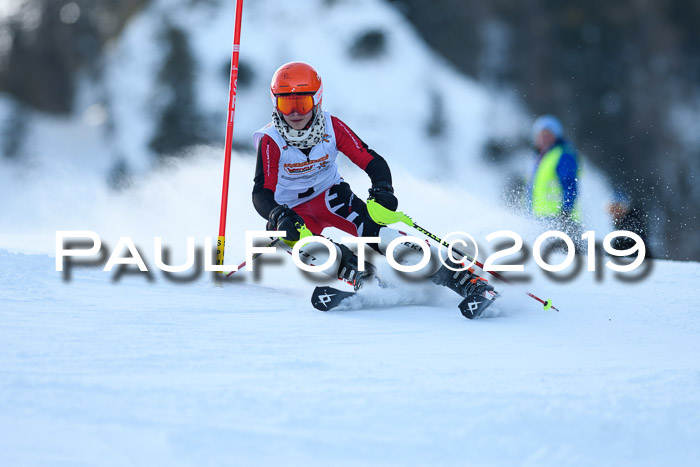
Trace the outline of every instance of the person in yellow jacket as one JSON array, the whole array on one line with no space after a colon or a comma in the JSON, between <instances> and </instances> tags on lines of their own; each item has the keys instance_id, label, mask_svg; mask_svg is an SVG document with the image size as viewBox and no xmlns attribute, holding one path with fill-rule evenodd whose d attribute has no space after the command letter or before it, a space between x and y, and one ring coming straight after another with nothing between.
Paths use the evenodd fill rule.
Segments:
<instances>
[{"instance_id":1,"label":"person in yellow jacket","mask_svg":"<svg viewBox=\"0 0 700 467\"><path fill-rule=\"evenodd\" d=\"M580 223L579 196L579 162L575 151L571 144L564 139L563 129L559 120L552 115L544 115L537 118L533 126L533 142L538 155L528 184L527 199L529 211L537 218L545 220L561 221L565 224Z\"/></svg>"}]
</instances>

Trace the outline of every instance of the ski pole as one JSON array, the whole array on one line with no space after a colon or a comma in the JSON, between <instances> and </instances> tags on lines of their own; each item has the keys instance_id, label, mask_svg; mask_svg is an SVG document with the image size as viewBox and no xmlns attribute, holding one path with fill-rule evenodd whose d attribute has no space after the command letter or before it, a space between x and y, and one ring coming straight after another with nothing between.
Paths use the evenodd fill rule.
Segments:
<instances>
[{"instance_id":1,"label":"ski pole","mask_svg":"<svg viewBox=\"0 0 700 467\"><path fill-rule=\"evenodd\" d=\"M246 265L247 261L243 261L238 267L235 271L230 271L225 277L229 277L239 270L241 270ZM281 238L276 238L273 240L265 246L265 248L274 246L280 239ZM256 253L251 257L251 262L253 261L263 253Z\"/></svg>"},{"instance_id":2,"label":"ski pole","mask_svg":"<svg viewBox=\"0 0 700 467\"><path fill-rule=\"evenodd\" d=\"M373 198L367 201L367 208L371 218L382 225L386 225L401 222L415 229L444 246L450 248L449 244L437 236L413 221L411 217L400 211L392 211L378 204ZM559 310L552 305L552 299L544 300L529 292L524 292L530 297L543 304L545 310L553 309L558 312ZM484 271L484 265L468 255L459 251L456 248L452 248L456 253L471 261ZM486 271L506 283L512 285L512 281L493 271ZM376 220L381 218L381 222Z\"/></svg>"},{"instance_id":3,"label":"ski pole","mask_svg":"<svg viewBox=\"0 0 700 467\"><path fill-rule=\"evenodd\" d=\"M450 249L450 245L440 238L426 229L414 222L411 217L400 211L390 211L378 204L373 200L369 200L367 205L370 216L374 219L379 216L383 217L384 221L382 225L401 222L415 229L444 246ZM543 300L532 293L525 291L528 296L543 304L545 310L552 309L559 311L552 303L551 299ZM484 265L470 256L454 248L451 249L457 253L471 261L484 271ZM496 272L492 271L486 271L509 285L514 283Z\"/></svg>"},{"instance_id":4,"label":"ski pole","mask_svg":"<svg viewBox=\"0 0 700 467\"><path fill-rule=\"evenodd\" d=\"M405 222L407 224L432 239L449 248L450 245L435 235L411 220L411 223ZM529 296L542 304L543 304L545 310L552 309L558 312L559 310L552 305L552 301L550 299L544 300L531 293L526 291L525 293ZM483 270L484 267L482 263L453 247L452 250L458 254L472 261ZM500 274L494 271L486 271L506 283L512 286L512 282Z\"/></svg>"}]
</instances>

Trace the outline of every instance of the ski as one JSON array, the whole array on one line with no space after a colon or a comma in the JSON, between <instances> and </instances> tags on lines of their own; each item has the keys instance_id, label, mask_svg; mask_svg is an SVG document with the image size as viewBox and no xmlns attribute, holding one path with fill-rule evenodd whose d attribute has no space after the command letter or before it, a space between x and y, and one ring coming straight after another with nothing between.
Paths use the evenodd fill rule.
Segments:
<instances>
[{"instance_id":1,"label":"ski","mask_svg":"<svg viewBox=\"0 0 700 467\"><path fill-rule=\"evenodd\" d=\"M468 319L472 319L480 317L484 311L490 306L498 295L493 292L487 292L483 295L479 294L470 295L463 299L459 306L459 308L463 316Z\"/></svg>"},{"instance_id":2,"label":"ski","mask_svg":"<svg viewBox=\"0 0 700 467\"><path fill-rule=\"evenodd\" d=\"M354 296L357 292L344 291L328 286L317 286L312 293L311 302L313 307L321 311L328 311L338 306L341 302L347 298Z\"/></svg>"},{"instance_id":3,"label":"ski","mask_svg":"<svg viewBox=\"0 0 700 467\"><path fill-rule=\"evenodd\" d=\"M333 309L340 305L346 299L355 296L357 292L345 291L328 286L317 286L312 293L311 302L313 307L321 311L328 311ZM489 292L484 295L476 294L470 295L463 299L459 306L460 311L465 318L472 319L480 317L484 311L489 307L498 296L498 293Z\"/></svg>"}]
</instances>

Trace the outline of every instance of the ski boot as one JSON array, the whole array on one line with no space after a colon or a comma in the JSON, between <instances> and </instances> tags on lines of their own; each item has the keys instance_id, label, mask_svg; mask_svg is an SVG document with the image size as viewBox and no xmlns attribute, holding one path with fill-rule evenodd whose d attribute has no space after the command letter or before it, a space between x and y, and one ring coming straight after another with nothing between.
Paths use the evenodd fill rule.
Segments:
<instances>
[{"instance_id":1,"label":"ski boot","mask_svg":"<svg viewBox=\"0 0 700 467\"><path fill-rule=\"evenodd\" d=\"M337 244L341 251L341 258L338 273L338 279L343 281L353 286L355 291L360 289L366 281L376 278L376 267L365 260L365 271L359 271L358 264L358 258L349 248L341 244Z\"/></svg>"},{"instance_id":2,"label":"ski boot","mask_svg":"<svg viewBox=\"0 0 700 467\"><path fill-rule=\"evenodd\" d=\"M452 271L444 265L430 278L435 284L446 286L457 293L464 298L459 305L460 310L463 316L469 319L477 318L492 302L497 296L493 286L489 284L487 280L475 274L473 267L465 270ZM463 266L451 262L447 262L454 268L458 268Z\"/></svg>"},{"instance_id":3,"label":"ski boot","mask_svg":"<svg viewBox=\"0 0 700 467\"><path fill-rule=\"evenodd\" d=\"M440 269L434 275L430 277L431 281L439 285L446 286L463 297L467 297L474 294L482 295L487 292L493 291L494 287L489 284L487 280L475 274L474 269L470 268L459 271L453 271L442 265ZM460 264L449 263L451 267L457 268L462 267Z\"/></svg>"}]
</instances>

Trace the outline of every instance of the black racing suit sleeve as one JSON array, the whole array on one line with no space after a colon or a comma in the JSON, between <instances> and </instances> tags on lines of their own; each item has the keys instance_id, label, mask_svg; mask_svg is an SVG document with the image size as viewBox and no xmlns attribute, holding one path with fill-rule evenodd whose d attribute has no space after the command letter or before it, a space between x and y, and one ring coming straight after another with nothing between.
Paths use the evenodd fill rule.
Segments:
<instances>
[{"instance_id":1,"label":"black racing suit sleeve","mask_svg":"<svg viewBox=\"0 0 700 467\"><path fill-rule=\"evenodd\" d=\"M384 158L373 150L368 149L373 155L373 159L368 164L365 170L372 182L372 186L376 186L384 184L392 185L392 178L390 169L388 164Z\"/></svg>"}]
</instances>

